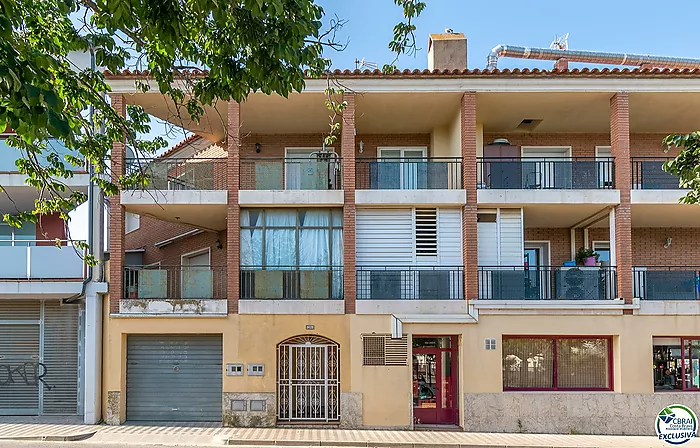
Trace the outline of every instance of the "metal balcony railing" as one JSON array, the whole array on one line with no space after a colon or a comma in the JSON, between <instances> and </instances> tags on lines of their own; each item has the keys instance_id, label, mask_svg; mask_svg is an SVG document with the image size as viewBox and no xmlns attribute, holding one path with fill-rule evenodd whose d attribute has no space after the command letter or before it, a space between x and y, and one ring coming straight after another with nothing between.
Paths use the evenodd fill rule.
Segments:
<instances>
[{"instance_id":1,"label":"metal balcony railing","mask_svg":"<svg viewBox=\"0 0 700 448\"><path fill-rule=\"evenodd\" d=\"M240 189L245 190L342 190L342 159L320 155L311 157L283 158L242 158L240 162Z\"/></svg>"},{"instance_id":2,"label":"metal balcony railing","mask_svg":"<svg viewBox=\"0 0 700 448\"><path fill-rule=\"evenodd\" d=\"M356 158L356 189L368 189L375 190L379 189L400 190L449 189L462 189L462 162L460 158L444 157L431 157L427 158Z\"/></svg>"},{"instance_id":3,"label":"metal balcony railing","mask_svg":"<svg viewBox=\"0 0 700 448\"><path fill-rule=\"evenodd\" d=\"M557 158L481 158L477 160L478 187L484 189L614 189L615 170L614 161L610 158L602 160L591 157Z\"/></svg>"},{"instance_id":4,"label":"metal balcony railing","mask_svg":"<svg viewBox=\"0 0 700 448\"><path fill-rule=\"evenodd\" d=\"M167 300L190 299L227 299L227 278L226 267L195 265L191 266L125 266L124 271L124 281L123 286L125 299L163 299Z\"/></svg>"},{"instance_id":5,"label":"metal balcony railing","mask_svg":"<svg viewBox=\"0 0 700 448\"><path fill-rule=\"evenodd\" d=\"M645 267L634 267L634 280L633 282L634 296L643 300L700 300L699 286L700 284L700 269L697 267L669 266L649 266Z\"/></svg>"},{"instance_id":6,"label":"metal balcony railing","mask_svg":"<svg viewBox=\"0 0 700 448\"><path fill-rule=\"evenodd\" d=\"M673 190L674 189L680 189L680 180L679 176L669 173L663 170L663 165L666 161L674 159L670 157L632 157L631 163L632 185L632 189L658 190L665 189Z\"/></svg>"},{"instance_id":7,"label":"metal balcony railing","mask_svg":"<svg viewBox=\"0 0 700 448\"><path fill-rule=\"evenodd\" d=\"M142 187L147 190L225 190L227 186L227 158L199 158L195 156L190 158L166 158L142 159L132 158L126 159L126 173L129 174L141 172L147 177L146 185Z\"/></svg>"},{"instance_id":8,"label":"metal balcony railing","mask_svg":"<svg viewBox=\"0 0 700 448\"><path fill-rule=\"evenodd\" d=\"M506 300L611 300L616 298L616 272L615 267L562 267L542 266L526 268L522 266L486 266L478 268L479 290L479 299Z\"/></svg>"},{"instance_id":9,"label":"metal balcony railing","mask_svg":"<svg viewBox=\"0 0 700 448\"><path fill-rule=\"evenodd\" d=\"M439 300L464 299L464 279L462 267L397 267L391 266L383 267L357 267L356 278L356 292L358 300Z\"/></svg>"},{"instance_id":10,"label":"metal balcony railing","mask_svg":"<svg viewBox=\"0 0 700 448\"><path fill-rule=\"evenodd\" d=\"M240 300L318 300L343 299L343 268L328 266L277 266L275 267L241 267L240 288Z\"/></svg>"}]
</instances>

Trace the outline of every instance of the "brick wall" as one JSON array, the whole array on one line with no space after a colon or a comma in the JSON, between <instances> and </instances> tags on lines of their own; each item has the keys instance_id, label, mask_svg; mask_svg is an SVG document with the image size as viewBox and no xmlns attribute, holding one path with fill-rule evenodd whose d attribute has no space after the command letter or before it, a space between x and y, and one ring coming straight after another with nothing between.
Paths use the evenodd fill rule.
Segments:
<instances>
[{"instance_id":1,"label":"brick wall","mask_svg":"<svg viewBox=\"0 0 700 448\"><path fill-rule=\"evenodd\" d=\"M238 192L240 188L240 162L241 140L240 128L241 122L241 111L240 104L232 100L228 103L227 148L228 152L227 167L228 178L227 183L228 202L227 215L227 234L226 255L227 274L228 280L227 284L228 312L232 314L238 314L240 266L240 208L238 200Z\"/></svg>"},{"instance_id":2,"label":"brick wall","mask_svg":"<svg viewBox=\"0 0 700 448\"><path fill-rule=\"evenodd\" d=\"M118 193L110 198L109 221L110 234L109 238L110 260L110 280L109 284L110 304L110 313L119 313L119 302L123 294L123 270L125 243L124 228L124 209L120 202L120 194ZM119 177L124 174L125 144L121 142L115 142L112 147L111 158L111 181L117 185ZM120 116L126 116L126 103L124 95L110 95L111 105Z\"/></svg>"},{"instance_id":3,"label":"brick wall","mask_svg":"<svg viewBox=\"0 0 700 448\"><path fill-rule=\"evenodd\" d=\"M216 248L216 241L219 240L225 249L227 241L226 231L217 232L210 232L206 231L200 234L179 239L161 248L155 247L155 243L174 237L195 229L185 225L163 221L147 216L140 216L140 228L125 235L125 250L144 249L143 264L149 264L160 262L164 266L175 266L180 265L180 255L206 248L211 248L211 263L215 266L226 266L226 250Z\"/></svg>"},{"instance_id":4,"label":"brick wall","mask_svg":"<svg viewBox=\"0 0 700 448\"><path fill-rule=\"evenodd\" d=\"M632 228L632 258L634 266L689 266L700 267L700 228ZM667 237L672 237L672 245L668 248L663 248Z\"/></svg>"},{"instance_id":5,"label":"brick wall","mask_svg":"<svg viewBox=\"0 0 700 448\"><path fill-rule=\"evenodd\" d=\"M610 134L603 133L484 133L484 143L487 144L497 138L507 138L514 146L571 146L573 157L595 157L595 146L610 146ZM630 135L630 157L642 156L659 157L668 157L677 155L677 149L664 153L665 146L660 141L669 134L652 134L638 133Z\"/></svg>"},{"instance_id":6,"label":"brick wall","mask_svg":"<svg viewBox=\"0 0 700 448\"><path fill-rule=\"evenodd\" d=\"M462 97L460 115L461 148L462 160L462 180L467 197L467 203L464 208L462 217L463 223L463 253L465 296L467 300L476 299L478 295L478 243L475 237L477 233L477 188L476 173L477 135L476 110L476 92L467 92Z\"/></svg>"},{"instance_id":7,"label":"brick wall","mask_svg":"<svg viewBox=\"0 0 700 448\"><path fill-rule=\"evenodd\" d=\"M526 242L531 241L550 241L550 258L551 266L561 266L564 261L571 260L570 231L568 228L524 228L524 238Z\"/></svg>"},{"instance_id":8,"label":"brick wall","mask_svg":"<svg viewBox=\"0 0 700 448\"><path fill-rule=\"evenodd\" d=\"M345 93L343 99L348 105L343 111L340 141L344 167L343 174L344 196L343 232L344 242L344 278L344 301L346 314L354 314L356 309L355 239L356 208L355 203L355 159L356 155L355 132L355 96L351 93Z\"/></svg>"}]
</instances>

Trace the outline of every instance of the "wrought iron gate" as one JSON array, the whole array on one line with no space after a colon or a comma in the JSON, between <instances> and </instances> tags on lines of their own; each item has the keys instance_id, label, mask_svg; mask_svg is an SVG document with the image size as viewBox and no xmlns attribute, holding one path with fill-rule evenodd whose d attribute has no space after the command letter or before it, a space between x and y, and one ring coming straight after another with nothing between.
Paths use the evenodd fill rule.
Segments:
<instances>
[{"instance_id":1,"label":"wrought iron gate","mask_svg":"<svg viewBox=\"0 0 700 448\"><path fill-rule=\"evenodd\" d=\"M310 335L304 335L288 339L278 345L278 421L338 421L340 416L339 407L340 396L339 379L339 348L338 344L326 338Z\"/></svg>"}]
</instances>

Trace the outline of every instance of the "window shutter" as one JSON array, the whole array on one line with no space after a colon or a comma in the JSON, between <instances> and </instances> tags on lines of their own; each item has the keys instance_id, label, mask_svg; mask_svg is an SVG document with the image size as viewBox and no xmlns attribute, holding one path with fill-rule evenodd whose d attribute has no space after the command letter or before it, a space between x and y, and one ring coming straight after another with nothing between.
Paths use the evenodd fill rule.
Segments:
<instances>
[{"instance_id":1,"label":"window shutter","mask_svg":"<svg viewBox=\"0 0 700 448\"><path fill-rule=\"evenodd\" d=\"M363 366L380 366L385 365L385 340L383 336L366 335L368 336L363 336Z\"/></svg>"},{"instance_id":2,"label":"window shutter","mask_svg":"<svg viewBox=\"0 0 700 448\"><path fill-rule=\"evenodd\" d=\"M415 226L416 256L421 257L436 257L438 252L437 233L437 209L415 209Z\"/></svg>"},{"instance_id":3,"label":"window shutter","mask_svg":"<svg viewBox=\"0 0 700 448\"><path fill-rule=\"evenodd\" d=\"M408 354L408 339L405 335L400 339L392 339L391 335L376 335L363 335L363 366L406 366Z\"/></svg>"}]
</instances>

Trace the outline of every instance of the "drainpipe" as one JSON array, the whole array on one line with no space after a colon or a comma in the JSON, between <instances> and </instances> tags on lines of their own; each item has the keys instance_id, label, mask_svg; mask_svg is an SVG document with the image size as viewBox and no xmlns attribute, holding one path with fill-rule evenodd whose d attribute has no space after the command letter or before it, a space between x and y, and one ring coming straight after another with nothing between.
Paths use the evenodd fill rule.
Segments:
<instances>
[{"instance_id":1,"label":"drainpipe","mask_svg":"<svg viewBox=\"0 0 700 448\"><path fill-rule=\"evenodd\" d=\"M93 178L94 172L94 166L88 161L89 184L88 197L88 254L94 254L95 252L93 248L94 240L93 236L94 230L94 196L93 192L94 186ZM74 301L85 296L86 292L87 286L93 279L93 266L88 265L88 273L82 283L81 292L65 299L68 302ZM91 56L90 66L93 71L95 70L95 59L94 48L91 44L89 48ZM94 106L91 105L89 109L89 120L94 131Z\"/></svg>"},{"instance_id":2,"label":"drainpipe","mask_svg":"<svg viewBox=\"0 0 700 448\"><path fill-rule=\"evenodd\" d=\"M619 53L541 48L534 48L499 44L493 48L487 58L487 69L497 69L498 57L507 57L543 60L558 60L563 58L573 62L581 62L597 64L604 64L630 66L648 66L662 68L687 68L691 69L700 68L700 59L623 53Z\"/></svg>"}]
</instances>

